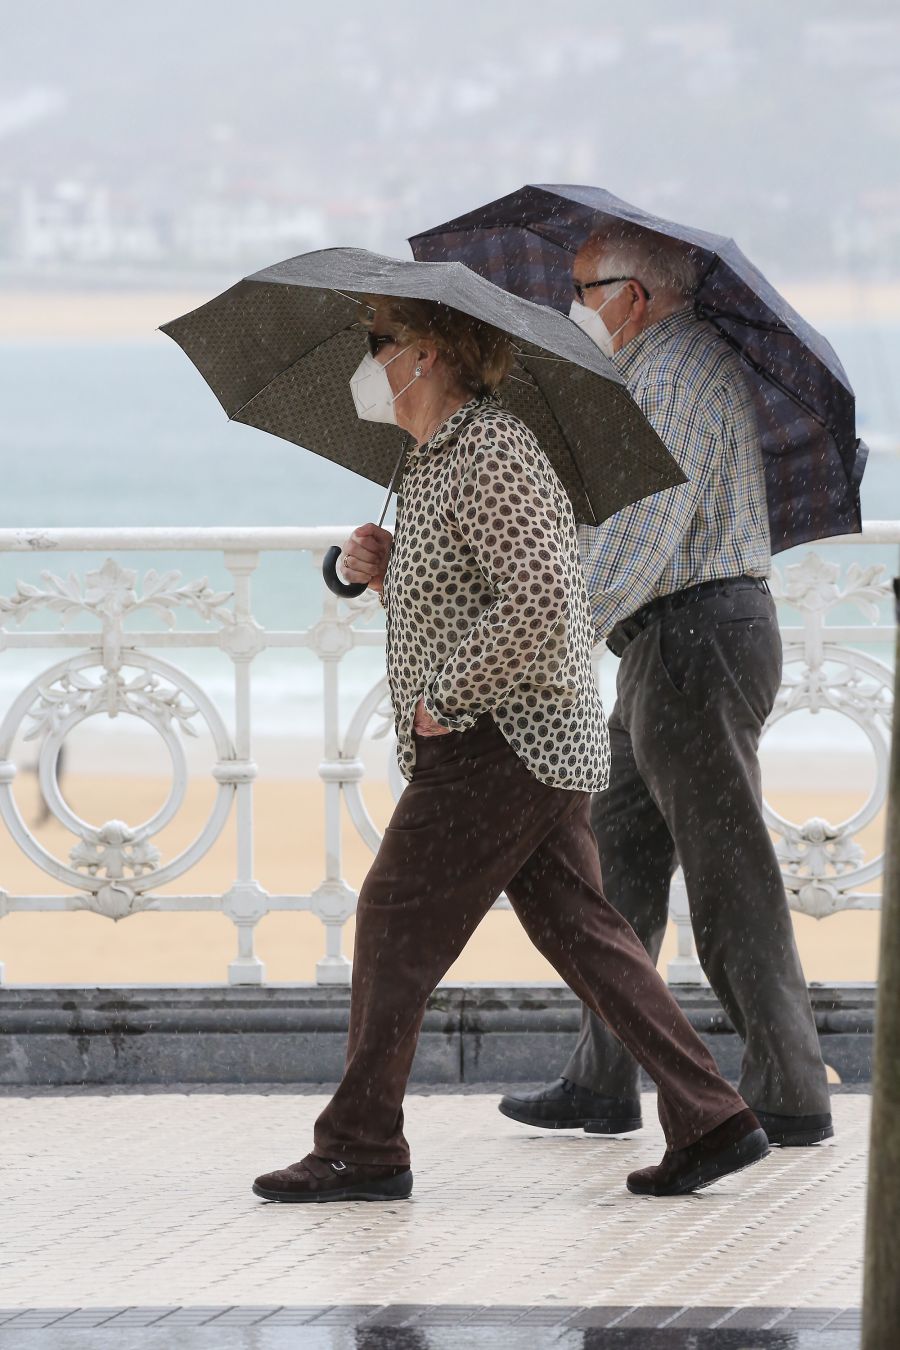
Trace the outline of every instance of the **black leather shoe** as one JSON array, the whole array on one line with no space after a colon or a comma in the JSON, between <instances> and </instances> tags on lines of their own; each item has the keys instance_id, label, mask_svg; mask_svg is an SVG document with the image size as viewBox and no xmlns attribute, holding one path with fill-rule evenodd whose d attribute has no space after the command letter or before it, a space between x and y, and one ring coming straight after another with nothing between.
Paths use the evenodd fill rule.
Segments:
<instances>
[{"instance_id":1,"label":"black leather shoe","mask_svg":"<svg viewBox=\"0 0 900 1350\"><path fill-rule=\"evenodd\" d=\"M834 1133L831 1113L799 1116L794 1116L769 1113L757 1110L756 1114L762 1127L765 1131L771 1145L783 1147L799 1147L815 1145L833 1137Z\"/></svg>"},{"instance_id":2,"label":"black leather shoe","mask_svg":"<svg viewBox=\"0 0 900 1350\"><path fill-rule=\"evenodd\" d=\"M693 1144L678 1150L667 1150L660 1165L631 1173L627 1179L627 1189L634 1194L657 1197L682 1195L704 1188L726 1176L742 1170L765 1158L770 1152L766 1136L752 1111L745 1109L704 1135Z\"/></svg>"},{"instance_id":3,"label":"black leather shoe","mask_svg":"<svg viewBox=\"0 0 900 1350\"><path fill-rule=\"evenodd\" d=\"M531 1092L512 1093L504 1096L498 1105L499 1112L512 1119L538 1128L549 1129L584 1129L586 1133L617 1134L630 1132L642 1128L640 1100L625 1100L599 1096L561 1077L552 1083Z\"/></svg>"},{"instance_id":4,"label":"black leather shoe","mask_svg":"<svg viewBox=\"0 0 900 1350\"><path fill-rule=\"evenodd\" d=\"M413 1188L413 1176L408 1167L356 1164L320 1158L312 1153L299 1162L256 1178L252 1186L253 1193L265 1200L289 1203L359 1201L394 1201L408 1198Z\"/></svg>"}]
</instances>

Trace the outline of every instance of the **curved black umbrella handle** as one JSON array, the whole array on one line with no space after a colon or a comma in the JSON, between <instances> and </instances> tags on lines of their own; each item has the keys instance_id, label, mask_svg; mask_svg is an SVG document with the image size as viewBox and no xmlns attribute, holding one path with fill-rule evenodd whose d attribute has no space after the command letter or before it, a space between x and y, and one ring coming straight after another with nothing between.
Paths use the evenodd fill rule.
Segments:
<instances>
[{"instance_id":1,"label":"curved black umbrella handle","mask_svg":"<svg viewBox=\"0 0 900 1350\"><path fill-rule=\"evenodd\" d=\"M363 583L346 583L339 576L337 570L337 564L342 551L339 546L333 546L328 549L323 562L322 571L327 588L334 594L344 598L351 598L359 596L368 589L367 584Z\"/></svg>"},{"instance_id":2,"label":"curved black umbrella handle","mask_svg":"<svg viewBox=\"0 0 900 1350\"><path fill-rule=\"evenodd\" d=\"M368 588L368 584L358 583L347 583L342 580L337 571L337 564L343 550L337 546L331 546L325 555L322 570L326 585L331 592L340 597L349 599L363 594ZM382 526L398 476L404 463L407 451L405 442L393 469L378 524Z\"/></svg>"}]
</instances>

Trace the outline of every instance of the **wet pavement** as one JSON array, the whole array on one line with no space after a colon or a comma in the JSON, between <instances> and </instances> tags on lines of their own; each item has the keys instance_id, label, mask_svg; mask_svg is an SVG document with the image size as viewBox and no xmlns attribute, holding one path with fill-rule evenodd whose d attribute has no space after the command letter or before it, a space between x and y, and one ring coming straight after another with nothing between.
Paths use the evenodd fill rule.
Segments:
<instances>
[{"instance_id":1,"label":"wet pavement","mask_svg":"<svg viewBox=\"0 0 900 1350\"><path fill-rule=\"evenodd\" d=\"M416 1179L412 1201L377 1205L278 1206L257 1201L248 1189L255 1173L302 1157L324 1095L203 1093L4 1096L4 1162L0 1182L4 1234L0 1256L0 1350L176 1350L454 1350L502 1347L506 1350L757 1350L853 1350L858 1345L868 1097L835 1096L836 1141L819 1149L776 1150L764 1163L694 1196L662 1201L629 1196L623 1185L626 1172L660 1157L663 1144L651 1096L644 1099L645 1129L622 1140L528 1130L498 1115L495 1094L409 1096L407 1118Z\"/></svg>"},{"instance_id":2,"label":"wet pavement","mask_svg":"<svg viewBox=\"0 0 900 1350\"><path fill-rule=\"evenodd\" d=\"M858 1320L835 1312L830 1330L723 1328L719 1329L569 1326L546 1327L537 1310L533 1321L525 1309L515 1324L495 1319L485 1322L467 1320L457 1325L418 1327L365 1324L369 1315L361 1310L363 1324L311 1325L286 1317L282 1326L197 1326L158 1309L170 1326L144 1327L112 1324L100 1329L28 1326L0 1328L0 1345L5 1350L129 1350L545 1350L678 1350L857 1350L860 1344ZM303 1315L304 1309L283 1311Z\"/></svg>"}]
</instances>

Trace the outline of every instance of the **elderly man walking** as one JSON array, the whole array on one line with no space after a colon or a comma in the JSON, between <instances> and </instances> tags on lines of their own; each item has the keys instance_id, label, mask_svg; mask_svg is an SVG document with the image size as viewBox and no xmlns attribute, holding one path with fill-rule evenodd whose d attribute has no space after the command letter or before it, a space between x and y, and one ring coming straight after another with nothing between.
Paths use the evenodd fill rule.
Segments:
<instances>
[{"instance_id":1,"label":"elderly man walking","mask_svg":"<svg viewBox=\"0 0 900 1350\"><path fill-rule=\"evenodd\" d=\"M697 276L683 248L622 223L590 239L575 257L573 318L613 361L640 406L686 474L687 483L621 511L600 528L580 527L580 543L597 634L620 659L616 703L609 720L612 756L610 788L594 796L592 814L608 897L634 928L653 959L657 961L667 921L670 880L676 865L683 869L700 963L745 1046L739 1089L775 1145L811 1145L833 1136L827 1080L777 859L763 818L758 744L780 684L782 653L775 609L767 583L771 560L763 465L753 411L739 360L716 330L695 315L691 299ZM502 1113L530 1125L611 1134L641 1128L637 1063L595 1014L584 1008L580 1039L560 1078L535 1092L511 1093L499 1103Z\"/></svg>"}]
</instances>

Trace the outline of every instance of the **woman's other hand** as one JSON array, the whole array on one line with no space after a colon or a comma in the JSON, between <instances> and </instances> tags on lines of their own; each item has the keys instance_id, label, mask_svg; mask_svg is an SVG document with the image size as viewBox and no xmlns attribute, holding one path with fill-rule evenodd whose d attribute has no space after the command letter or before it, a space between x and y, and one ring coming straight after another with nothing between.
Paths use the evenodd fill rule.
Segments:
<instances>
[{"instance_id":1,"label":"woman's other hand","mask_svg":"<svg viewBox=\"0 0 900 1350\"><path fill-rule=\"evenodd\" d=\"M344 581L364 584L376 592L381 592L394 538L390 532L370 522L357 528L342 547L339 569Z\"/></svg>"},{"instance_id":2,"label":"woman's other hand","mask_svg":"<svg viewBox=\"0 0 900 1350\"><path fill-rule=\"evenodd\" d=\"M421 696L416 704L413 727L414 734L424 737L439 736L449 734L449 729L438 724L425 709L424 701Z\"/></svg>"}]
</instances>

